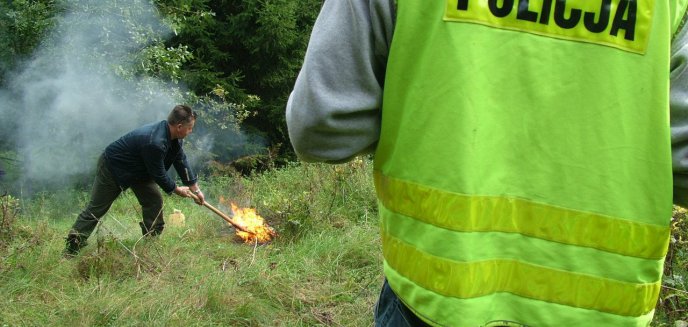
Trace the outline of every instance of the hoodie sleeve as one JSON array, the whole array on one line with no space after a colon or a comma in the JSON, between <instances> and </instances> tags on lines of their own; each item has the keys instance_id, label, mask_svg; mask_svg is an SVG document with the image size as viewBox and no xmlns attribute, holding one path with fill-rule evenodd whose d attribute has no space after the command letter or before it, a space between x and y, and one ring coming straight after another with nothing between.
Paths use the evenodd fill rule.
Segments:
<instances>
[{"instance_id":1,"label":"hoodie sleeve","mask_svg":"<svg viewBox=\"0 0 688 327\"><path fill-rule=\"evenodd\" d=\"M672 45L670 84L671 135L674 191L674 203L684 207L688 207L688 30L685 24L675 38Z\"/></svg>"},{"instance_id":2,"label":"hoodie sleeve","mask_svg":"<svg viewBox=\"0 0 688 327\"><path fill-rule=\"evenodd\" d=\"M332 163L345 162L360 154L372 152L376 146L380 130L380 114L385 67L394 24L394 0L326 0L313 28L303 65L287 104L286 117L289 135L293 148L300 159L309 162L327 162Z\"/></svg>"}]
</instances>

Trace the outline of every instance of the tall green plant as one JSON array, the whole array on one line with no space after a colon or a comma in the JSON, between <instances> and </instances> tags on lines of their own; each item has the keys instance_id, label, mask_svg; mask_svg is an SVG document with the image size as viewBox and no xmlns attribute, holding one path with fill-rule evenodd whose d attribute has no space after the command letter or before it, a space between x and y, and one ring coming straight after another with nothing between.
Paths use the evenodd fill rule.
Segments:
<instances>
[{"instance_id":1,"label":"tall green plant","mask_svg":"<svg viewBox=\"0 0 688 327\"><path fill-rule=\"evenodd\" d=\"M14 69L21 60L30 55L38 45L45 32L52 26L54 22L53 18L60 9L55 0L16 0L14 1L4 1L0 2L0 87L6 82L7 73Z\"/></svg>"}]
</instances>

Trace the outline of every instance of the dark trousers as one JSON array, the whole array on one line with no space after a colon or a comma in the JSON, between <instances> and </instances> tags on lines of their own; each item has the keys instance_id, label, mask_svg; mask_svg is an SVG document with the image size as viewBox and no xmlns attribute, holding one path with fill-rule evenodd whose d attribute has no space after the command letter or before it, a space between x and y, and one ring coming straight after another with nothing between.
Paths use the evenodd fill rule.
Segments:
<instances>
[{"instance_id":1,"label":"dark trousers","mask_svg":"<svg viewBox=\"0 0 688 327\"><path fill-rule=\"evenodd\" d=\"M430 327L424 322L418 317L407 307L404 304L393 291L385 279L374 313L374 327ZM527 327L527 326L515 322L501 321L493 321L487 326L498 327L518 326Z\"/></svg>"},{"instance_id":2,"label":"dark trousers","mask_svg":"<svg viewBox=\"0 0 688 327\"><path fill-rule=\"evenodd\" d=\"M385 279L378 301L376 305L374 314L375 322L375 327L422 327L429 326L419 318L409 309L403 303L392 290L386 279Z\"/></svg>"},{"instance_id":3,"label":"dark trousers","mask_svg":"<svg viewBox=\"0 0 688 327\"><path fill-rule=\"evenodd\" d=\"M70 231L70 235L75 235L81 240L85 241L90 235L97 225L101 217L105 215L110 208L112 204L123 191L117 183L107 166L104 158L102 154L98 161L95 179L92 188L90 201L88 205L78 216ZM142 208L143 223L140 223L143 234L157 235L162 232L164 226L163 213L162 215L163 200L162 195L156 183L151 180L133 183L130 187Z\"/></svg>"}]
</instances>

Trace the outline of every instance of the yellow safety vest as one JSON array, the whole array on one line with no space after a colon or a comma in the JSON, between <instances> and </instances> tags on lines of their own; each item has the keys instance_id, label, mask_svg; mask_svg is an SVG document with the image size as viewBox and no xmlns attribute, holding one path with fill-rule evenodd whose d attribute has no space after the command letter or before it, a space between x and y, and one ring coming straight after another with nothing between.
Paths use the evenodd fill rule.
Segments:
<instances>
[{"instance_id":1,"label":"yellow safety vest","mask_svg":"<svg viewBox=\"0 0 688 327\"><path fill-rule=\"evenodd\" d=\"M397 18L384 87L381 136L375 157L375 179L380 208L385 274L394 292L423 320L436 326L484 326L509 324L535 326L647 326L652 319L661 284L662 268L669 240L672 197L669 116L669 62L671 38L685 10L685 0L397 0Z\"/></svg>"}]
</instances>

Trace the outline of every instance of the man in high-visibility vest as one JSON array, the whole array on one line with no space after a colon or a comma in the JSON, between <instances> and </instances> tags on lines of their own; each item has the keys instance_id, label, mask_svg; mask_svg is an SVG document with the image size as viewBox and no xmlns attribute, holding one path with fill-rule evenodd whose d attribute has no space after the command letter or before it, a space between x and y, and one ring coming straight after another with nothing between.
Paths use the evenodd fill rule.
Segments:
<instances>
[{"instance_id":1,"label":"man in high-visibility vest","mask_svg":"<svg viewBox=\"0 0 688 327\"><path fill-rule=\"evenodd\" d=\"M373 150L375 183L378 199L386 281L374 315L377 326L646 326L651 322L661 285L662 268L669 240L672 203L688 204L688 32L681 26L687 0L595 0L591 1L511 0L326 0L316 22L303 65L285 112L292 144L302 161L339 163Z\"/></svg>"}]
</instances>

